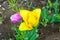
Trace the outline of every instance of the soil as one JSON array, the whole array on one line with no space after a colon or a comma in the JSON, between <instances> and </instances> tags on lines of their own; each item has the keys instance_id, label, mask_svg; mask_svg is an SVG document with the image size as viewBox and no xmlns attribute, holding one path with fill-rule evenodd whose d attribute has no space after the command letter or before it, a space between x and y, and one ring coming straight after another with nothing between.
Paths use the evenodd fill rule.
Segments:
<instances>
[{"instance_id":1,"label":"soil","mask_svg":"<svg viewBox=\"0 0 60 40\"><path fill-rule=\"evenodd\" d=\"M40 27L39 28L38 34L39 33L40 34L38 38L36 39L39 40L60 40L60 30L59 32L60 28L59 30L60 24L60 23L56 23L58 24L54 24L53 26L49 24L46 28L42 26Z\"/></svg>"},{"instance_id":2,"label":"soil","mask_svg":"<svg viewBox=\"0 0 60 40\"><path fill-rule=\"evenodd\" d=\"M8 4L6 0L2 0L2 1L0 1L0 5L2 6L0 7L0 15L3 13L4 14L3 21L0 23L0 40L15 40L14 35L15 35L15 32L13 30L11 30L12 27L16 27L17 26L17 24L13 24L13 23L11 23L10 19L9 19L11 15L15 13L12 11L13 10L8 8ZM36 40L60 40L60 23L56 23L52 25L52 24L49 24L47 27L44 27L40 25L39 28L38 28L39 30L38 30L39 37ZM31 2L33 3L33 6L41 8L44 7L46 4L47 3L47 0L30 0L29 2L27 2L27 4L25 4L26 1L18 0L18 2L19 4L18 5L19 8L21 5L24 6L25 9L28 9L28 8L31 9L31 7L29 6L29 4ZM56 0L52 1L53 2ZM38 3L38 2L40 2ZM26 5L28 5L26 6ZM24 4L24 5L23 4ZM20 6L19 6L20 5ZM1 17L1 16L0 17Z\"/></svg>"}]
</instances>

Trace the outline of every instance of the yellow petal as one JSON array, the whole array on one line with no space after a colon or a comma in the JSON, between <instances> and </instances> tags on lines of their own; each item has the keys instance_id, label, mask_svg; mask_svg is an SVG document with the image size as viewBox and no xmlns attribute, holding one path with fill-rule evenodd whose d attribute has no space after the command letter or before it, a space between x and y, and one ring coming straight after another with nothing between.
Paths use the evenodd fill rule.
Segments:
<instances>
[{"instance_id":1,"label":"yellow petal","mask_svg":"<svg viewBox=\"0 0 60 40\"><path fill-rule=\"evenodd\" d=\"M34 26L36 23L36 18L34 17L35 16L30 13L29 16L28 20L27 20L30 25L31 23L31 26ZM31 15L30 16L30 14L31 14Z\"/></svg>"},{"instance_id":2,"label":"yellow petal","mask_svg":"<svg viewBox=\"0 0 60 40\"><path fill-rule=\"evenodd\" d=\"M41 9L39 8L36 9L32 11L34 16L35 16L36 20L36 22L35 27L39 22L40 17L41 13Z\"/></svg>"},{"instance_id":3,"label":"yellow petal","mask_svg":"<svg viewBox=\"0 0 60 40\"><path fill-rule=\"evenodd\" d=\"M28 13L31 11L25 10L20 10L20 14L25 22L27 21L27 19Z\"/></svg>"},{"instance_id":4,"label":"yellow petal","mask_svg":"<svg viewBox=\"0 0 60 40\"><path fill-rule=\"evenodd\" d=\"M19 29L20 31L31 30L32 30L32 27L30 27L23 22L23 23L20 24Z\"/></svg>"},{"instance_id":5,"label":"yellow petal","mask_svg":"<svg viewBox=\"0 0 60 40\"><path fill-rule=\"evenodd\" d=\"M33 15L34 15L39 19L41 14L41 10L42 9L38 8L34 10L33 11Z\"/></svg>"}]
</instances>

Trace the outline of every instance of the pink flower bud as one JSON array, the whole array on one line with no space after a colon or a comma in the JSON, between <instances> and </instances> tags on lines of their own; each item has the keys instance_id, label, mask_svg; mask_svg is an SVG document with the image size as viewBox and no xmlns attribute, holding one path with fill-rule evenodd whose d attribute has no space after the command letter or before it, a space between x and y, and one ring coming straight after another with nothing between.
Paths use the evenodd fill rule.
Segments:
<instances>
[{"instance_id":1,"label":"pink flower bud","mask_svg":"<svg viewBox=\"0 0 60 40\"><path fill-rule=\"evenodd\" d=\"M12 15L11 16L10 18L11 22L16 23L20 22L22 19L22 17L18 11L17 13L16 13Z\"/></svg>"}]
</instances>

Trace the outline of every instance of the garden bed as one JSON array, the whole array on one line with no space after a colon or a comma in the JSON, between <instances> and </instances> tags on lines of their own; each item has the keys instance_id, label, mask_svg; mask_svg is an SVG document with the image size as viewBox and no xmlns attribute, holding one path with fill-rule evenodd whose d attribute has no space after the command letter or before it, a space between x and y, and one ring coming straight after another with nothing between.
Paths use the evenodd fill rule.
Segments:
<instances>
[{"instance_id":1,"label":"garden bed","mask_svg":"<svg viewBox=\"0 0 60 40\"><path fill-rule=\"evenodd\" d=\"M8 2L5 0L0 1L0 5L2 6L0 7L0 17L1 17L1 15L3 13L4 16L3 16L3 20L2 21L0 21L0 40L15 40L15 36L14 35L17 33L15 31L11 30L11 28L14 28L17 27L17 25L19 25L19 24L15 24L10 21L10 16L15 13L15 11L13 13L12 8L10 8L8 7ZM51 23L47 25L47 27L44 27L43 25L40 24L38 28L38 34L39 34L39 37L36 40L60 40L60 23L59 22L56 22L56 23ZM29 8L30 11L32 9L32 7L31 8L29 4L31 2L33 3L33 6L37 7L42 9L47 4L47 0L43 1L42 0L31 0L26 3L26 1L18 0L18 2L20 4L16 5L18 8L21 7L21 5L24 7L24 9L28 9ZM55 0L52 1L54 4ZM59 8L60 8L60 7ZM59 9L60 10L60 9Z\"/></svg>"}]
</instances>

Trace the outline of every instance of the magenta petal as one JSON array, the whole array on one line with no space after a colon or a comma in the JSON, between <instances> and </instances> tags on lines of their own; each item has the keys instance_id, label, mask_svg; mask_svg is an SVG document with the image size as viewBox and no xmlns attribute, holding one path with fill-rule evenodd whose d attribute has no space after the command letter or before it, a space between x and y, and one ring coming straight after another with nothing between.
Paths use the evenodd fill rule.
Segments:
<instances>
[{"instance_id":1,"label":"magenta petal","mask_svg":"<svg viewBox=\"0 0 60 40\"><path fill-rule=\"evenodd\" d=\"M20 22L22 19L22 17L18 11L17 13L12 15L10 18L11 22L16 23Z\"/></svg>"}]
</instances>

